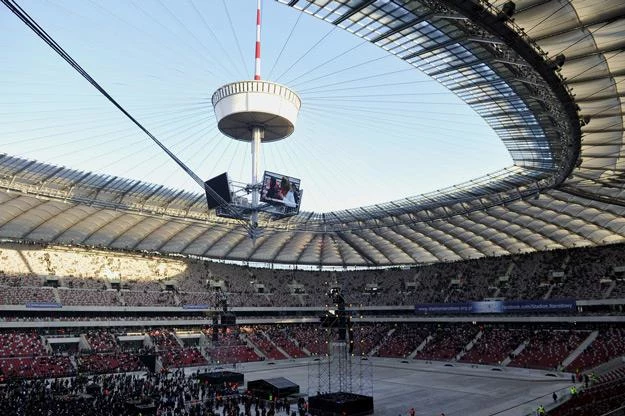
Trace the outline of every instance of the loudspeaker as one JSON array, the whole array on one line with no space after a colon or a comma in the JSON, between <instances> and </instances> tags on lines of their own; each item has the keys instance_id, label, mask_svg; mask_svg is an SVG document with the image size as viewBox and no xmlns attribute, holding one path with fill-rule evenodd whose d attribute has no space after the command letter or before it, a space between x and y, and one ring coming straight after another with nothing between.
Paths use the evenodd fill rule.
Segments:
<instances>
[{"instance_id":1,"label":"loudspeaker","mask_svg":"<svg viewBox=\"0 0 625 416\"><path fill-rule=\"evenodd\" d=\"M150 372L155 372L156 368L156 355L152 354L144 354L139 356L141 363L145 365Z\"/></svg>"}]
</instances>

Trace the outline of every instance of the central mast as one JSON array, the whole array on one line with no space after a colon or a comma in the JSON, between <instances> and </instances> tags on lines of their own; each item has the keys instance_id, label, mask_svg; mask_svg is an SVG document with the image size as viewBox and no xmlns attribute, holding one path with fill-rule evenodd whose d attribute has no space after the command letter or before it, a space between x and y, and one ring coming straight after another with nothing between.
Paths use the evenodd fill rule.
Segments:
<instances>
[{"instance_id":1,"label":"central mast","mask_svg":"<svg viewBox=\"0 0 625 416\"><path fill-rule=\"evenodd\" d=\"M260 196L260 190L258 185L260 153L261 149L261 140L264 133L264 128L260 125L254 125L252 128L252 140L251 144L252 164L252 181L251 185L252 193L252 214L250 220L251 225L253 229L258 226L258 207ZM260 68L260 56L261 46L260 42L261 30L261 0L257 0L256 27L255 60L255 66L254 81L261 81Z\"/></svg>"},{"instance_id":2,"label":"central mast","mask_svg":"<svg viewBox=\"0 0 625 416\"><path fill-rule=\"evenodd\" d=\"M288 180L284 177L287 186L280 189L286 190L290 189L298 192L297 206L293 206L293 200L283 195L284 200L274 198L267 204L261 205L261 191L266 184L259 182L260 170L261 143L281 140L289 136L294 132L296 120L301 106L301 100L295 92L280 84L261 80L260 66L261 50L261 0L257 0L256 24L255 63L254 79L250 81L240 81L221 86L211 97L219 129L223 134L236 140L251 142L252 166L252 180L245 190L252 195L249 206L245 206L240 203L231 204L229 212L237 212L240 218L249 218L251 238L259 237L258 218L259 212L267 212L276 217L295 215L299 208L299 198L301 198L301 190L291 186Z\"/></svg>"}]
</instances>

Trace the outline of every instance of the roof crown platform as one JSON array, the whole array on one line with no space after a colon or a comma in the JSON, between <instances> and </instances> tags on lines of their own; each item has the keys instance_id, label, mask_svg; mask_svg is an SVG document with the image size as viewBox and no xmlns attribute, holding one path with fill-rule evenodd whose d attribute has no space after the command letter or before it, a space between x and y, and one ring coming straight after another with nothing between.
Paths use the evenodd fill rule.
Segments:
<instances>
[{"instance_id":1,"label":"roof crown platform","mask_svg":"<svg viewBox=\"0 0 625 416\"><path fill-rule=\"evenodd\" d=\"M220 131L226 135L237 140L249 142L253 141L252 132L253 127L262 127L264 131L261 140L265 143L284 139L293 133L298 113L301 106L301 101L298 95L290 89L282 85L266 81L252 80L229 83L219 88L212 96L212 102Z\"/></svg>"}]
</instances>

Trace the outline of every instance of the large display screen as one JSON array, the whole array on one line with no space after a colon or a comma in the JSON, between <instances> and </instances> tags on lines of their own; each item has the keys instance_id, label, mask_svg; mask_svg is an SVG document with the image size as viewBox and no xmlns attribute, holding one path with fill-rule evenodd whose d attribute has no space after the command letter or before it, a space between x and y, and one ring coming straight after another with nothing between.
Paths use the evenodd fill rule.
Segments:
<instances>
[{"instance_id":1,"label":"large display screen","mask_svg":"<svg viewBox=\"0 0 625 416\"><path fill-rule=\"evenodd\" d=\"M208 207L210 210L223 204L223 202L227 203L231 203L231 193L227 173L223 173L205 182L205 189Z\"/></svg>"},{"instance_id":2,"label":"large display screen","mask_svg":"<svg viewBox=\"0 0 625 416\"><path fill-rule=\"evenodd\" d=\"M284 206L289 212L298 211L301 203L301 196L300 179L295 178L284 175L271 172L265 171L263 178L260 199L260 201L276 206Z\"/></svg>"}]
</instances>

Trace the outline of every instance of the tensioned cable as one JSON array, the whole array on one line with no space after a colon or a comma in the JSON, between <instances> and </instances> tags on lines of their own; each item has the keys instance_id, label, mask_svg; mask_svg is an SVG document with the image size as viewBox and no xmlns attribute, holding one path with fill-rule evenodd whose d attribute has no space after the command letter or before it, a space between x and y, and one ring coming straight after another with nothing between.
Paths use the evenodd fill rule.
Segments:
<instances>
[{"instance_id":1,"label":"tensioned cable","mask_svg":"<svg viewBox=\"0 0 625 416\"><path fill-rule=\"evenodd\" d=\"M393 75L405 72L414 72L414 68L411 67L406 69L396 70L388 72L370 75L363 77L355 78L347 80L343 80L335 82L329 84L325 84L318 87L312 87L307 89L301 91L306 91L313 90L317 88L323 88L332 86L337 85L343 85L364 80L381 77L389 75ZM417 82L437 82L435 81L414 81Z\"/></svg>"},{"instance_id":2,"label":"tensioned cable","mask_svg":"<svg viewBox=\"0 0 625 416\"><path fill-rule=\"evenodd\" d=\"M72 127L84 125L94 126L94 122L103 118L101 115L97 115L90 119L81 118L80 121L69 120L65 123L59 124L49 124L42 127L34 127L16 130L3 133L6 136L19 133L31 132L49 129L57 129L67 127ZM182 114L188 115L205 113L205 111L200 112L192 109L179 110L175 111L170 110L147 113L143 115L143 119L171 120L175 120L175 117L170 117L169 119L163 118L163 116L178 116ZM119 125L119 117L117 113L113 113L108 115L110 118L115 117L115 120L108 120L109 117L106 118L107 122L105 123L97 124L98 127L111 125L109 124ZM46 120L51 121L57 121L58 117L47 117L45 118L41 118L26 120L24 120L29 122ZM27 139L20 138L20 145L22 141Z\"/></svg>"},{"instance_id":3,"label":"tensioned cable","mask_svg":"<svg viewBox=\"0 0 625 416\"><path fill-rule=\"evenodd\" d=\"M129 153L124 156L112 161L106 165L99 168L101 170L105 170L105 169L118 163L122 160L127 159L133 156L144 153L150 148L150 144L148 142L147 144L143 141L139 142L136 142L136 144L145 144L138 150L132 153ZM194 118L191 123L187 123L182 126L177 126L172 128L164 134L168 135L193 128L199 125L198 121ZM136 167L134 163L130 170Z\"/></svg>"},{"instance_id":4,"label":"tensioned cable","mask_svg":"<svg viewBox=\"0 0 625 416\"><path fill-rule=\"evenodd\" d=\"M580 101L581 102L599 93L600 92L610 88L615 87L619 84L625 81L625 78L619 81L615 82L614 82L607 86L600 89L589 95L582 97L576 99ZM614 97L609 97L609 98L613 98Z\"/></svg>"},{"instance_id":5,"label":"tensioned cable","mask_svg":"<svg viewBox=\"0 0 625 416\"><path fill-rule=\"evenodd\" d=\"M436 102L416 101L394 100L370 100L369 103L382 104L418 104L429 105L462 106L466 106L466 104L462 102L456 103ZM310 101L319 101L322 103L329 101L344 102L355 102L362 103L362 99L350 98L340 98L336 99L330 96L326 97L311 97L307 99Z\"/></svg>"},{"instance_id":6,"label":"tensioned cable","mask_svg":"<svg viewBox=\"0 0 625 416\"><path fill-rule=\"evenodd\" d=\"M366 61L344 68L310 79L295 83L291 85L296 88L298 85L302 85L303 83L307 83L315 81L329 77L346 71L352 70L359 67L371 64L371 63L392 57L395 58L396 57L390 54L379 57L370 59ZM415 70L412 68L410 69L413 71Z\"/></svg>"},{"instance_id":7,"label":"tensioned cable","mask_svg":"<svg viewBox=\"0 0 625 416\"><path fill-rule=\"evenodd\" d=\"M409 96L436 96L443 95L447 97L450 96L449 92L427 92L429 93L417 92L393 93L385 92L387 93L374 94L370 94L348 95L349 96L341 95L334 95L326 96L308 95L304 96L308 99L331 99L354 98L373 98L386 97ZM321 91L316 94L326 94L333 91Z\"/></svg>"},{"instance_id":8,"label":"tensioned cable","mask_svg":"<svg viewBox=\"0 0 625 416\"><path fill-rule=\"evenodd\" d=\"M178 45L183 45L189 48L194 52L190 56L202 65L206 63L198 57L202 54L197 51L195 47L184 39L180 37L174 32L173 32L169 26L162 23L131 0L130 4L156 24L161 27L172 35L172 37L178 37L179 41L180 41ZM216 74L212 71L208 69L204 68L210 75L217 77L222 75L220 74Z\"/></svg>"},{"instance_id":9,"label":"tensioned cable","mask_svg":"<svg viewBox=\"0 0 625 416\"><path fill-rule=\"evenodd\" d=\"M120 17L106 8L101 4L93 0L88 0L91 4L109 15L115 19L143 35L148 39L152 39L154 37L144 30ZM79 16L83 22L88 19L95 24L99 24L104 21L109 21L108 19L92 18L78 14L73 8L68 8L56 3L52 2L52 5L64 11L64 14L70 13ZM162 53L165 48L159 43L157 47L151 49L149 52L150 58L160 54L166 64L171 64L176 61ZM134 48L130 51L135 59L137 54L137 53L146 52L148 46L153 46L155 42L151 42L144 43L145 47ZM177 75L182 72L180 68L170 66L171 69L175 69L170 73ZM170 30L168 28L161 25L143 11L142 12L153 21L158 24L166 30ZM190 74L185 72L184 80L188 81ZM171 84L172 80L170 77L167 81ZM159 66L166 66L162 61ZM191 54L192 58L196 58L196 56ZM132 4L135 8L138 6Z\"/></svg>"},{"instance_id":10,"label":"tensioned cable","mask_svg":"<svg viewBox=\"0 0 625 416\"><path fill-rule=\"evenodd\" d=\"M159 4L170 14L178 24L181 27L200 45L201 45L203 49L207 52L206 56L210 56L210 50L206 46L188 27L188 25L183 24L177 16L173 13L171 11L161 0L159 0ZM225 69L225 66L222 64L220 59L215 60L221 67ZM229 73L228 69L225 73ZM221 73L219 75L223 77Z\"/></svg>"},{"instance_id":11,"label":"tensioned cable","mask_svg":"<svg viewBox=\"0 0 625 416\"><path fill-rule=\"evenodd\" d=\"M298 90L299 95L303 95L312 93L331 92L353 90L365 90L369 88L391 87L396 86L410 85L414 85L424 83L432 83L436 81L423 80L423 81L416 80L414 81L408 81L391 83L375 84L357 86L338 88L332 88L332 89L320 87L316 87L312 88ZM342 82L338 84L344 84ZM337 83L332 84L337 85ZM448 94L450 92L445 92Z\"/></svg>"},{"instance_id":12,"label":"tensioned cable","mask_svg":"<svg viewBox=\"0 0 625 416\"><path fill-rule=\"evenodd\" d=\"M375 114L381 114L396 115L399 117L403 117L403 115L407 115L414 116L414 109L408 108L389 109L388 111L382 111L384 107L373 108L370 106L360 106L348 104L308 104L302 108L301 112L305 112L307 108L311 107L314 108L336 109L348 111L367 112ZM469 114L459 114L456 112L448 111L450 112L442 111L426 111L419 109L419 114L450 116L463 117L474 117ZM467 123L463 120L463 124L469 124L482 125L478 123ZM431 117L426 119L431 120Z\"/></svg>"},{"instance_id":13,"label":"tensioned cable","mask_svg":"<svg viewBox=\"0 0 625 416\"><path fill-rule=\"evenodd\" d=\"M20 144L19 145L24 144L28 142L34 142L48 139L53 137L57 137L82 132L85 128L79 128L79 129L67 131L63 131L52 134L41 135L27 138L21 137L17 140L12 142L5 143L3 144L7 146ZM167 123L173 123L179 120L184 120L197 115L197 113L186 113L185 115L170 118L162 119ZM119 126L119 121L115 122L101 123L94 126L105 127L110 125ZM127 128L114 130L108 134L113 133L121 132L127 130ZM72 126L76 126L75 122Z\"/></svg>"},{"instance_id":14,"label":"tensioned cable","mask_svg":"<svg viewBox=\"0 0 625 416\"><path fill-rule=\"evenodd\" d=\"M381 132L396 132L395 137L402 138L399 133L407 133L402 127L406 127L410 128L413 135L417 133L421 134L420 129L425 128L429 128L436 131L437 137L448 137L452 139L458 140L459 136L452 133L465 133L467 129L448 127L443 127L436 125L428 124L414 120L406 121L401 121L387 117L373 116L366 117L358 123L363 126L370 126L371 129L375 129ZM309 105L307 109L312 116L323 117L327 117L339 120L353 118L353 116L339 108L329 109L319 106L313 108ZM403 140L414 140L413 136L404 136ZM451 134L441 134L441 131L449 132ZM463 135L463 141L467 138ZM401 123L401 127L396 126Z\"/></svg>"},{"instance_id":15,"label":"tensioned cable","mask_svg":"<svg viewBox=\"0 0 625 416\"><path fill-rule=\"evenodd\" d=\"M561 54L582 41L591 36L596 32L604 28L614 22L607 21L609 22L606 22L602 25L598 27L593 30L589 30L587 34L586 34L582 37L569 45L563 49L552 55L557 56Z\"/></svg>"},{"instance_id":16,"label":"tensioned cable","mask_svg":"<svg viewBox=\"0 0 625 416\"><path fill-rule=\"evenodd\" d=\"M298 25L303 14L303 11L300 11L296 20L290 31L288 36L283 44L279 53L270 70L268 74L267 79L271 79L271 75L272 75L274 70L278 64L287 46L290 41L295 30Z\"/></svg>"},{"instance_id":17,"label":"tensioned cable","mask_svg":"<svg viewBox=\"0 0 625 416\"><path fill-rule=\"evenodd\" d=\"M102 87L43 29L18 4L13 0L1 0L6 7L21 20L36 34L95 88L104 96L163 150L171 158L199 185L208 192L222 204L226 209L230 209L228 203L211 188L205 185L203 180L162 144L159 140L128 112ZM244 220L239 220L248 231L250 226Z\"/></svg>"},{"instance_id":18,"label":"tensioned cable","mask_svg":"<svg viewBox=\"0 0 625 416\"><path fill-rule=\"evenodd\" d=\"M573 76L569 77L567 77L566 83L567 83L583 74L600 65L606 64L606 66L608 62L608 58L606 56L605 60L601 60L597 63L585 69L581 72ZM625 52L625 49L622 49L613 55L609 58L612 59L622 53Z\"/></svg>"},{"instance_id":19,"label":"tensioned cable","mask_svg":"<svg viewBox=\"0 0 625 416\"><path fill-rule=\"evenodd\" d=\"M335 110L347 113L355 113L361 116L363 112L375 115L392 116L398 118L394 122L400 120L407 125L413 125L416 120L423 120L440 122L444 122L448 123L451 119L447 118L442 119L432 117L433 115L452 116L457 118L468 117L474 118L471 114L460 114L456 112L439 112L418 110L418 115L424 117L416 118L408 123L406 116L415 117L415 109L411 108L407 108L402 111L393 110L383 111L383 108L374 108L362 106L342 105L331 105L309 104L300 112L305 113L305 110L309 108L331 112ZM471 125L476 126L483 126L485 123L461 121L463 126ZM461 131L466 131L466 129L458 129Z\"/></svg>"},{"instance_id":20,"label":"tensioned cable","mask_svg":"<svg viewBox=\"0 0 625 416\"><path fill-rule=\"evenodd\" d=\"M572 3L573 0L568 0L568 1L564 3L564 4L533 26L527 30L525 30L525 33L528 33L549 19L561 10Z\"/></svg>"},{"instance_id":21,"label":"tensioned cable","mask_svg":"<svg viewBox=\"0 0 625 416\"><path fill-rule=\"evenodd\" d=\"M189 48L193 53L189 54L190 59L193 59L198 63L194 68L196 68L206 72L213 77L217 77L222 74L216 74L205 66L206 62L199 58L201 54L196 51L193 45L189 44L186 39L179 37L177 33L173 32L169 26L162 23L153 16L131 0L128 4L135 8L139 12L146 16L150 20L162 28L162 31L168 32L171 36L171 38L178 38L179 42L174 45L170 45L168 49L174 49L178 50L185 47ZM148 37L148 39L154 39L154 34L151 35L143 30L140 30L141 33L145 33ZM170 64L175 61L170 58L172 57L166 57L166 62ZM163 48L167 48L167 45L159 45ZM182 68L175 68L180 72Z\"/></svg>"},{"instance_id":22,"label":"tensioned cable","mask_svg":"<svg viewBox=\"0 0 625 416\"><path fill-rule=\"evenodd\" d=\"M329 31L307 50L290 66L277 77L276 76L276 81L280 80L280 78L286 74L318 46L331 34L333 33L337 26L333 26Z\"/></svg>"},{"instance_id":23,"label":"tensioned cable","mask_svg":"<svg viewBox=\"0 0 625 416\"><path fill-rule=\"evenodd\" d=\"M221 42L219 37L213 31L201 12L196 6L193 0L189 0L191 5L207 30L221 51L226 57L234 69L235 66L239 72L242 69L236 65L233 60L228 51ZM218 60L219 65L223 67L227 72L231 71L222 64L221 60ZM245 76L244 70L243 75Z\"/></svg>"},{"instance_id":24,"label":"tensioned cable","mask_svg":"<svg viewBox=\"0 0 625 416\"><path fill-rule=\"evenodd\" d=\"M132 137L136 137L136 130L128 134L119 136L117 135L110 140L100 141L98 143L99 146L119 141L120 139L124 139ZM55 158L60 158L76 154L83 152L88 149L79 148L70 151L59 154L55 154ZM90 140L101 137L110 135L111 132L107 132L93 136L89 136L86 138L82 138L76 141L68 142L62 144L64 145L71 144L85 140L85 139ZM118 152L118 149L112 149L111 151L98 154L99 159L110 154ZM140 143L136 141L131 143L125 142L125 147L133 146ZM23 154L28 155L28 152ZM128 129L124 129L125 132ZM145 140L141 140L142 143ZM58 145L54 145L55 148ZM39 151L43 149L37 149Z\"/></svg>"},{"instance_id":25,"label":"tensioned cable","mask_svg":"<svg viewBox=\"0 0 625 416\"><path fill-rule=\"evenodd\" d=\"M178 147L183 144L186 143L184 147L178 150L178 153L182 155L185 152L195 143L192 139L200 137L200 136L208 133L212 130L214 130L216 126L207 125L198 130L194 131L185 137L181 138L172 148ZM149 178L156 170L162 168L158 164L154 164L155 166L149 171L145 173L145 176ZM142 165L145 161L137 163L130 169L125 172L130 172L134 169ZM151 156L147 159L149 162L152 158ZM180 134L181 132L176 133ZM192 127L196 127L195 125Z\"/></svg>"},{"instance_id":26,"label":"tensioned cable","mask_svg":"<svg viewBox=\"0 0 625 416\"><path fill-rule=\"evenodd\" d=\"M239 53L239 57L240 57L243 68L245 68L245 62L238 37L231 18L227 4L225 0L222 0L222 3L225 10L231 31L232 34L236 42L237 49Z\"/></svg>"},{"instance_id":27,"label":"tensioned cable","mask_svg":"<svg viewBox=\"0 0 625 416\"><path fill-rule=\"evenodd\" d=\"M287 84L291 84L305 76L344 56L350 52L368 43L368 41L364 40L358 44L339 54L338 54L331 58L321 63L307 71L287 81Z\"/></svg>"}]
</instances>

